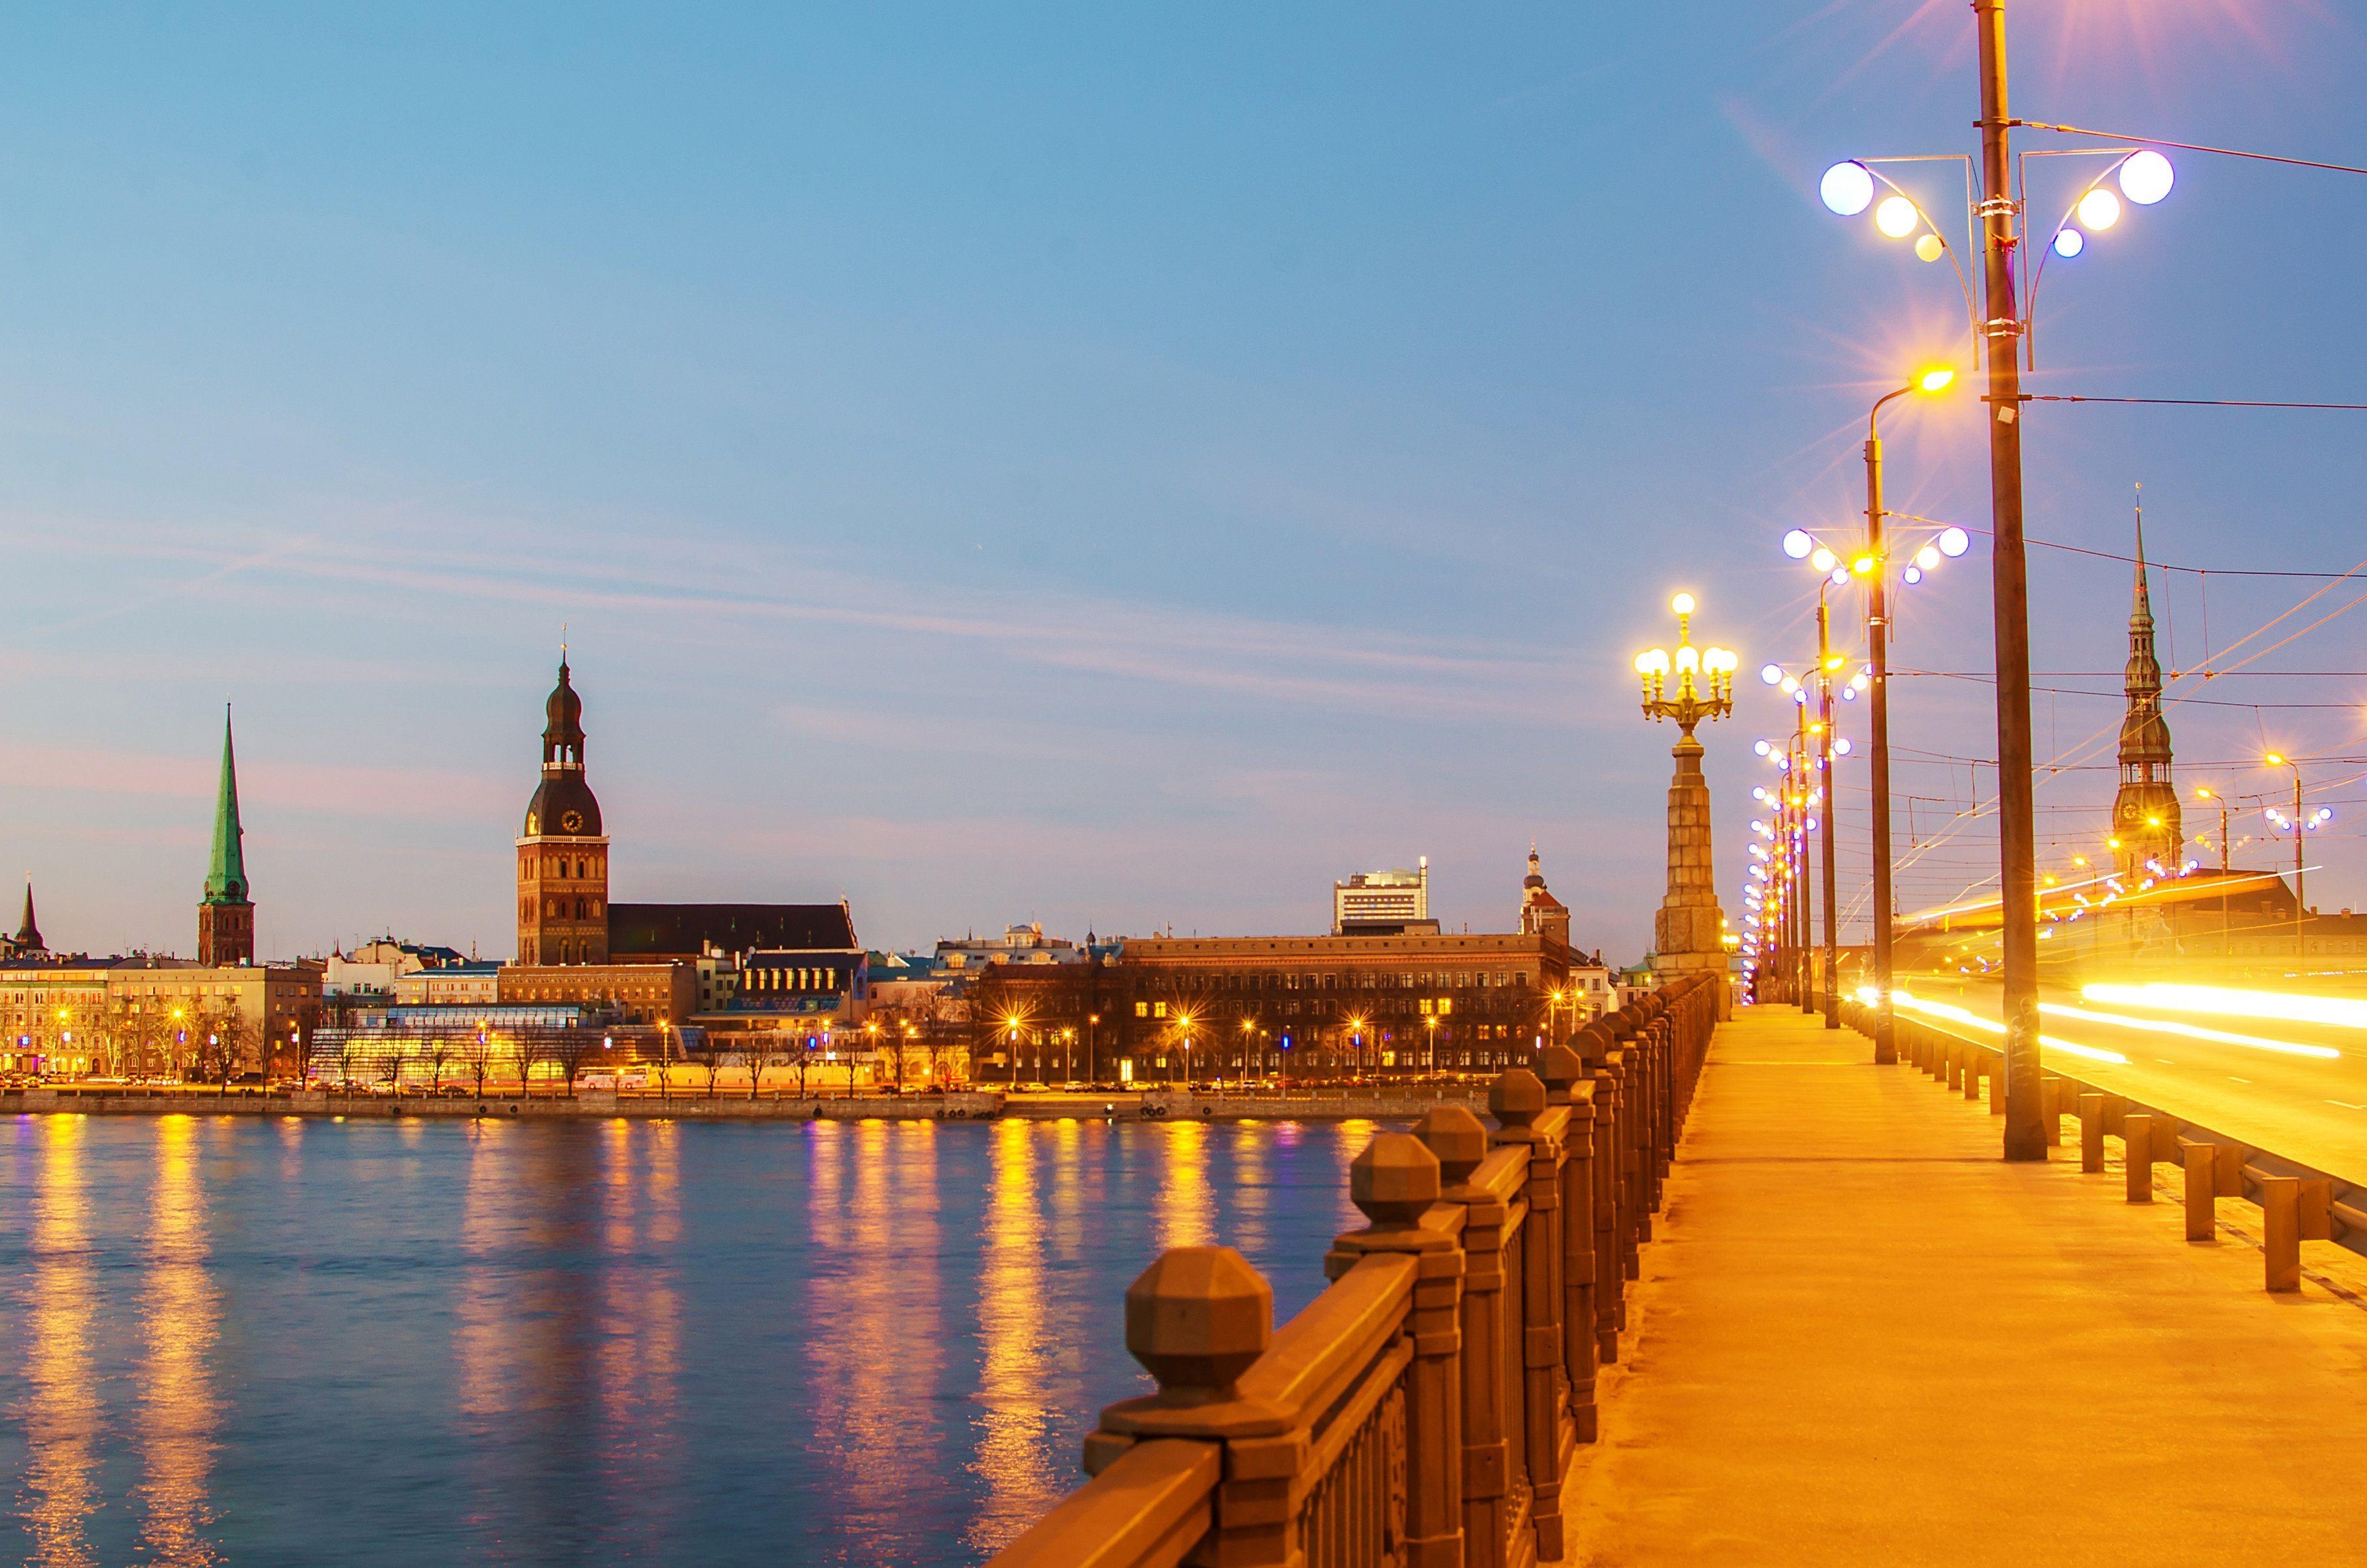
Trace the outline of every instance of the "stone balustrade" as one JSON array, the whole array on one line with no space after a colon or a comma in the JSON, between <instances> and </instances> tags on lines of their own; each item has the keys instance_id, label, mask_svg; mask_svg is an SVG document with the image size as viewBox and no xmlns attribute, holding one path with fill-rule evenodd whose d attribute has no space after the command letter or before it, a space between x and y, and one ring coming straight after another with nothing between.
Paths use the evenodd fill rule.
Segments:
<instances>
[{"instance_id":1,"label":"stone balustrade","mask_svg":"<svg viewBox=\"0 0 2367 1568\"><path fill-rule=\"evenodd\" d=\"M1488 1096L1493 1131L1468 1107L1439 1105L1410 1133L1379 1134L1352 1165L1350 1197L1369 1224L1337 1237L1324 1261L1329 1289L1277 1330L1266 1282L1230 1247L1171 1248L1129 1287L1124 1310L1127 1348L1154 1380L1158 1392L1110 1406L1083 1445L1088 1482L993 1559L1002 1568L1161 1568L1179 1563L1306 1568L1515 1568L1564 1557L1563 1481L1579 1446L1596 1438L1596 1368L1617 1357L1627 1299L1716 1018L1721 981L1704 974L1682 978L1501 1076Z\"/></svg>"}]
</instances>

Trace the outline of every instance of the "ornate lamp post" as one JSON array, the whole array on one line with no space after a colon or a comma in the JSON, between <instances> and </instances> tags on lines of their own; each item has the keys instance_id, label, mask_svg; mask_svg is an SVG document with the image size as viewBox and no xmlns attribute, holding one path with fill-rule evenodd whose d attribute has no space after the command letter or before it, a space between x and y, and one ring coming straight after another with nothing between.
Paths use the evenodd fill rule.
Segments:
<instances>
[{"instance_id":1,"label":"ornate lamp post","mask_svg":"<svg viewBox=\"0 0 2367 1568\"><path fill-rule=\"evenodd\" d=\"M1697 650L1690 642L1690 619L1698 605L1693 593L1679 591L1669 603L1680 624L1677 649L1653 648L1638 654L1633 663L1642 681L1642 712L1648 719L1675 721L1682 734L1671 752L1675 764L1668 805L1668 890L1655 920L1655 946L1661 969L1679 973L1707 971L1723 977L1728 962L1723 938L1725 924L1716 898L1712 858L1709 792L1701 767L1703 749L1693 734L1699 722L1720 718L1732 712L1732 676L1739 662L1735 653L1717 646ZM1719 987L1721 1014L1731 1005L1726 986Z\"/></svg>"}]
</instances>

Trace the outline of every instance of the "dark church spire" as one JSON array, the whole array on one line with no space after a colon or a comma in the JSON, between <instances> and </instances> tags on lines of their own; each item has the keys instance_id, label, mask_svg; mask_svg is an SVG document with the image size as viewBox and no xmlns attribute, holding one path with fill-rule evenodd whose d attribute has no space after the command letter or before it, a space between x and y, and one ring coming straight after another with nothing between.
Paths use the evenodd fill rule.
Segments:
<instances>
[{"instance_id":1,"label":"dark church spire","mask_svg":"<svg viewBox=\"0 0 2367 1568\"><path fill-rule=\"evenodd\" d=\"M45 943L37 923L31 883L28 877L20 927L13 940L16 950L21 953L46 952Z\"/></svg>"}]
</instances>

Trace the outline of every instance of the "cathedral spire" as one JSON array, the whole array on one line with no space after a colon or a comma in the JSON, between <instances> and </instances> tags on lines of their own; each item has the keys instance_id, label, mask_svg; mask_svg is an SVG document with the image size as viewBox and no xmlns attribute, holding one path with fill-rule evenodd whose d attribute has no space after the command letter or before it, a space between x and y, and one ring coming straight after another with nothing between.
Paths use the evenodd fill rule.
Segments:
<instances>
[{"instance_id":1,"label":"cathedral spire","mask_svg":"<svg viewBox=\"0 0 2367 1568\"><path fill-rule=\"evenodd\" d=\"M199 964L210 966L248 964L254 957L254 910L243 852L243 832L237 794L233 741L229 710L226 704L224 738L215 810L210 862L198 912L198 953Z\"/></svg>"},{"instance_id":2,"label":"cathedral spire","mask_svg":"<svg viewBox=\"0 0 2367 1568\"><path fill-rule=\"evenodd\" d=\"M2124 684L2126 703L2119 746L2121 782L2114 807L2112 842L2123 874L2143 875L2157 866L2160 874L2176 872L2182 845L2180 809L2171 776L2173 756L2170 731L2160 706L2164 678L2157 657L2143 536L2141 485L2135 517L2135 570Z\"/></svg>"},{"instance_id":3,"label":"cathedral spire","mask_svg":"<svg viewBox=\"0 0 2367 1568\"><path fill-rule=\"evenodd\" d=\"M205 902L215 904L248 902L249 887L243 855L243 828L240 820L231 715L226 704L224 738L219 778L210 867L205 886Z\"/></svg>"},{"instance_id":4,"label":"cathedral spire","mask_svg":"<svg viewBox=\"0 0 2367 1568\"><path fill-rule=\"evenodd\" d=\"M45 944L36 920L32 886L28 876L27 883L22 917L19 929L14 939L14 945L18 953L40 953L45 951Z\"/></svg>"},{"instance_id":5,"label":"cathedral spire","mask_svg":"<svg viewBox=\"0 0 2367 1568\"><path fill-rule=\"evenodd\" d=\"M2133 633L2141 626L2149 633L2152 626L2147 572L2143 535L2142 490L2141 482L2136 488L2135 569L2135 585L2131 623Z\"/></svg>"}]
</instances>

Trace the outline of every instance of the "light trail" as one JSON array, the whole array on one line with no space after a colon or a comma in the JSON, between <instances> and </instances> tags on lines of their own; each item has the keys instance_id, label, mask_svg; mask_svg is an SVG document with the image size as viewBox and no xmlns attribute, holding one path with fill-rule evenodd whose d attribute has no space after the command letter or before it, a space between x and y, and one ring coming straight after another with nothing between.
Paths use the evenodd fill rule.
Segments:
<instances>
[{"instance_id":1,"label":"light trail","mask_svg":"<svg viewBox=\"0 0 2367 1568\"><path fill-rule=\"evenodd\" d=\"M2367 1001L2318 996L2196 986L2155 983L2144 985L2091 984L2082 987L2082 998L2162 1010L2367 1029Z\"/></svg>"},{"instance_id":2,"label":"light trail","mask_svg":"<svg viewBox=\"0 0 2367 1568\"><path fill-rule=\"evenodd\" d=\"M1977 1028L1990 1033L2002 1035L2007 1032L2002 1022L1993 1021L1962 1008L1920 998L1902 989L1893 989L1893 1004L1931 1016ZM2119 1053L2043 1034L2039 1038L2043 1047L2090 1059L2124 1065L2131 1059Z\"/></svg>"},{"instance_id":3,"label":"light trail","mask_svg":"<svg viewBox=\"0 0 2367 1568\"><path fill-rule=\"evenodd\" d=\"M2149 1019L2078 1008L2063 1004L2041 1002L2040 1013L2093 1022L2279 1053L2324 1059L2339 1059L2342 1054L2337 1048L2231 1032L2170 1020ZM2083 996L2101 987L2084 987Z\"/></svg>"}]
</instances>

